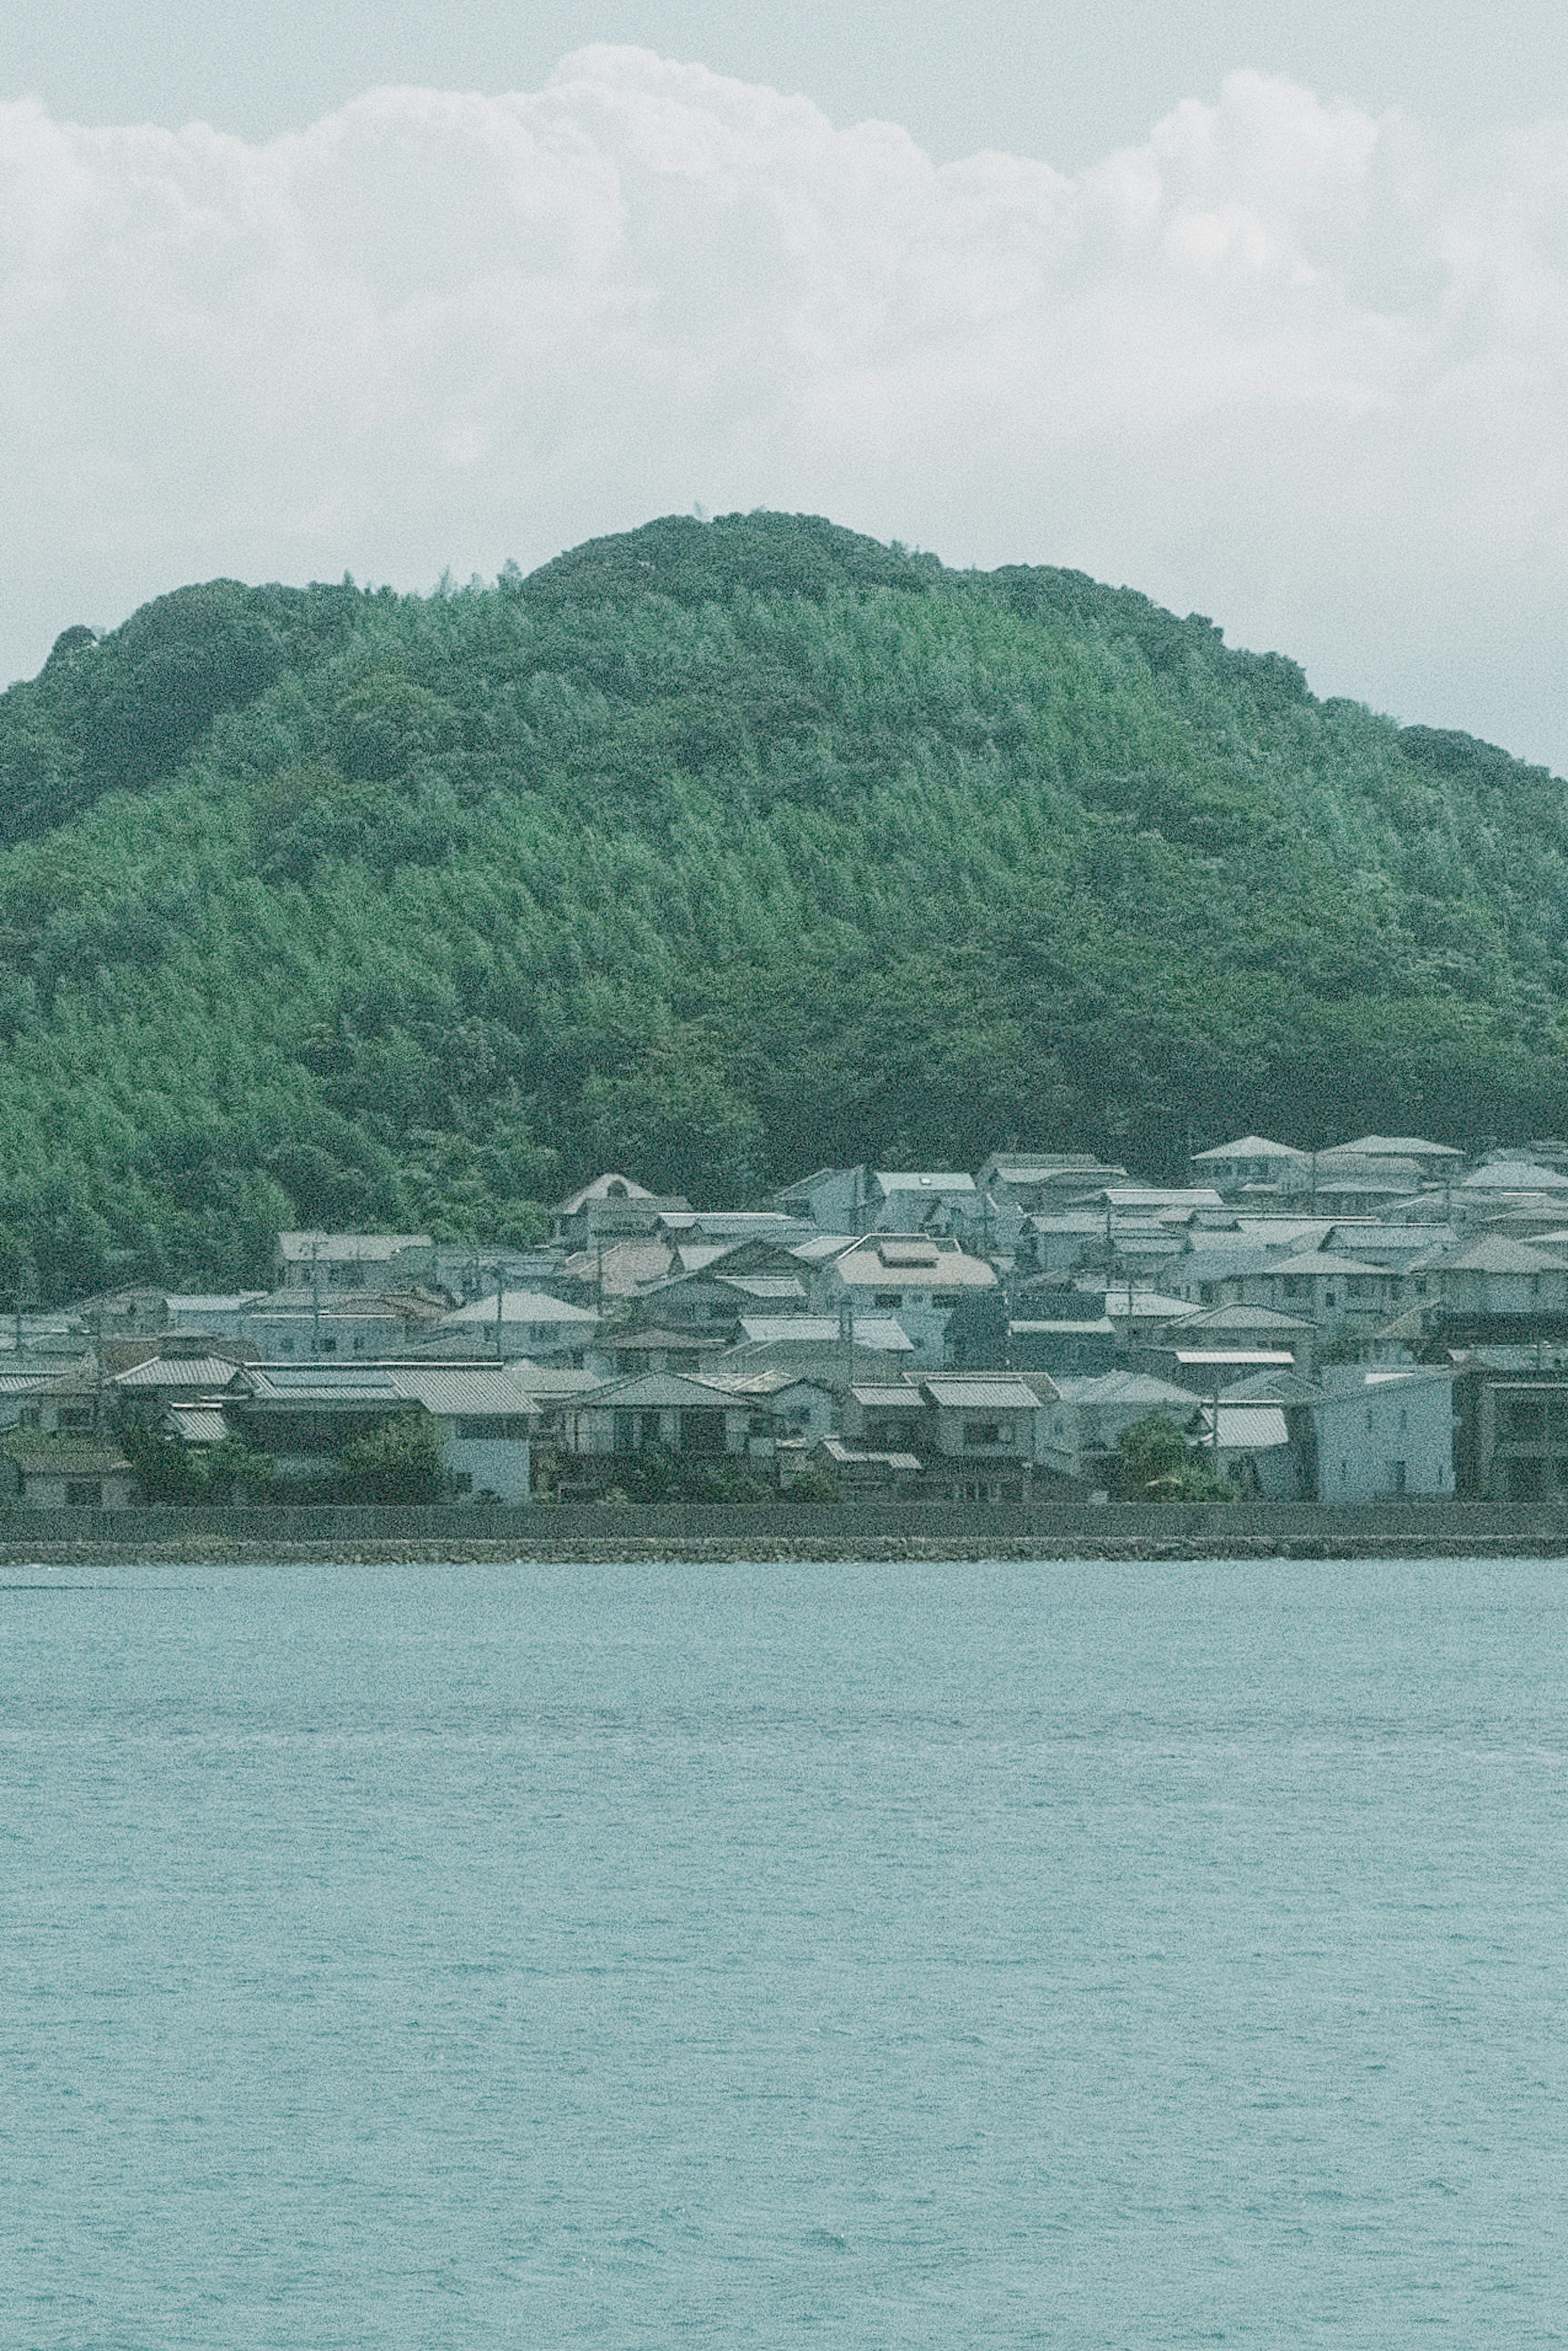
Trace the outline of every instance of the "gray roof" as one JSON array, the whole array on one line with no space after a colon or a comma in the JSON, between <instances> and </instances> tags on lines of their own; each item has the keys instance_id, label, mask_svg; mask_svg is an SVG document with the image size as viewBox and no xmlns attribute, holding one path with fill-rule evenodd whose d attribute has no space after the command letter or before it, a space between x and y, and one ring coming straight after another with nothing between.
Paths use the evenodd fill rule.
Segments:
<instances>
[{"instance_id":1,"label":"gray roof","mask_svg":"<svg viewBox=\"0 0 1568 2351\"><path fill-rule=\"evenodd\" d=\"M1218 1408L1218 1437L1220 1449L1256 1451L1284 1446L1289 1441L1284 1410L1277 1404L1234 1404L1222 1400ZM1207 1432L1213 1430L1212 1408L1204 1407L1201 1416L1202 1428Z\"/></svg>"},{"instance_id":2,"label":"gray roof","mask_svg":"<svg viewBox=\"0 0 1568 2351\"><path fill-rule=\"evenodd\" d=\"M1083 1405L1127 1403L1145 1405L1152 1411L1163 1405L1197 1405L1200 1399L1192 1392L1149 1374L1115 1371L1090 1377L1058 1377L1055 1384L1064 1402Z\"/></svg>"},{"instance_id":3,"label":"gray roof","mask_svg":"<svg viewBox=\"0 0 1568 2351\"><path fill-rule=\"evenodd\" d=\"M1245 1331L1267 1333L1308 1332L1314 1328L1313 1324L1265 1307L1238 1303L1197 1310L1184 1317L1178 1336L1183 1340L1211 1331Z\"/></svg>"},{"instance_id":4,"label":"gray roof","mask_svg":"<svg viewBox=\"0 0 1568 2351\"><path fill-rule=\"evenodd\" d=\"M1388 1267L1333 1255L1325 1250L1304 1252L1295 1257L1269 1262L1256 1270L1272 1276L1277 1274L1293 1277L1310 1274L1322 1276L1388 1276Z\"/></svg>"},{"instance_id":5,"label":"gray roof","mask_svg":"<svg viewBox=\"0 0 1568 2351\"><path fill-rule=\"evenodd\" d=\"M925 1392L940 1408L1002 1410L1034 1409L1038 1403L1034 1391L1017 1379L993 1375L987 1376L931 1378L924 1383Z\"/></svg>"},{"instance_id":6,"label":"gray roof","mask_svg":"<svg viewBox=\"0 0 1568 2351\"><path fill-rule=\"evenodd\" d=\"M739 1317L739 1330L747 1341L764 1344L791 1344L827 1347L839 1342L840 1334L837 1316L787 1315ZM893 1316L857 1313L852 1316L853 1344L861 1349L883 1353L914 1353L914 1343Z\"/></svg>"},{"instance_id":7,"label":"gray roof","mask_svg":"<svg viewBox=\"0 0 1568 2351\"><path fill-rule=\"evenodd\" d=\"M719 1383L707 1381L696 1374L666 1371L633 1373L602 1384L579 1400L582 1405L592 1407L661 1408L721 1408L735 1401L734 1393Z\"/></svg>"},{"instance_id":8,"label":"gray roof","mask_svg":"<svg viewBox=\"0 0 1568 2351\"><path fill-rule=\"evenodd\" d=\"M118 1389L182 1389L207 1392L227 1388L240 1376L241 1367L230 1360L209 1356L198 1358L153 1358L113 1375L111 1384Z\"/></svg>"},{"instance_id":9,"label":"gray roof","mask_svg":"<svg viewBox=\"0 0 1568 2351\"><path fill-rule=\"evenodd\" d=\"M265 1364L246 1367L254 1402L304 1405L327 1405L394 1407L406 1401L392 1372L384 1366L369 1364Z\"/></svg>"},{"instance_id":10,"label":"gray roof","mask_svg":"<svg viewBox=\"0 0 1568 2351\"><path fill-rule=\"evenodd\" d=\"M973 1193L976 1189L974 1178L967 1174L935 1172L878 1172L874 1175L874 1181L885 1194L896 1192L923 1191L952 1193Z\"/></svg>"},{"instance_id":11,"label":"gray roof","mask_svg":"<svg viewBox=\"0 0 1568 2351\"><path fill-rule=\"evenodd\" d=\"M456 1310L444 1318L444 1327L516 1322L534 1324L594 1324L601 1319L595 1311L574 1305L538 1290L512 1290L500 1293L500 1314L496 1294Z\"/></svg>"},{"instance_id":12,"label":"gray roof","mask_svg":"<svg viewBox=\"0 0 1568 2351\"><path fill-rule=\"evenodd\" d=\"M198 1405L172 1407L168 1416L174 1429L183 1442L193 1444L212 1444L225 1441L229 1433L223 1411L217 1405Z\"/></svg>"},{"instance_id":13,"label":"gray roof","mask_svg":"<svg viewBox=\"0 0 1568 2351\"><path fill-rule=\"evenodd\" d=\"M392 1374L400 1394L437 1416L520 1415L536 1408L532 1394L509 1367L483 1364L461 1364L433 1363L427 1365L398 1365Z\"/></svg>"},{"instance_id":14,"label":"gray roof","mask_svg":"<svg viewBox=\"0 0 1568 2351\"><path fill-rule=\"evenodd\" d=\"M1493 1190L1540 1192L1568 1192L1568 1177L1556 1171L1521 1162L1493 1162L1479 1167L1464 1179L1460 1188L1465 1191Z\"/></svg>"},{"instance_id":15,"label":"gray roof","mask_svg":"<svg viewBox=\"0 0 1568 2351\"><path fill-rule=\"evenodd\" d=\"M1295 1147L1254 1135L1249 1135L1235 1142L1213 1147L1192 1155L1192 1164L1198 1165L1207 1161L1223 1161L1234 1158L1274 1157L1284 1160L1301 1158L1308 1155Z\"/></svg>"},{"instance_id":16,"label":"gray roof","mask_svg":"<svg viewBox=\"0 0 1568 2351\"><path fill-rule=\"evenodd\" d=\"M1338 1152L1361 1154L1371 1156L1398 1156L1409 1158L1461 1158L1465 1155L1457 1149L1417 1137L1389 1137L1369 1134L1334 1147Z\"/></svg>"},{"instance_id":17,"label":"gray roof","mask_svg":"<svg viewBox=\"0 0 1568 2351\"><path fill-rule=\"evenodd\" d=\"M854 1384L849 1391L856 1402L865 1408L921 1410L923 1400L919 1388L912 1384Z\"/></svg>"}]
</instances>

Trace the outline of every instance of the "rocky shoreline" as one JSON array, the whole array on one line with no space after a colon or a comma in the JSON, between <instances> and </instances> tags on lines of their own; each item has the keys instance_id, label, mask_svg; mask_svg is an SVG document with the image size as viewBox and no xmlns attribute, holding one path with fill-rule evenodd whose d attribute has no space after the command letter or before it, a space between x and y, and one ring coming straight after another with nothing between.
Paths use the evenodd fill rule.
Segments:
<instances>
[{"instance_id":1,"label":"rocky shoreline","mask_svg":"<svg viewBox=\"0 0 1568 2351\"><path fill-rule=\"evenodd\" d=\"M197 1535L159 1541L84 1541L0 1546L0 1571L26 1567L354 1565L601 1564L633 1562L748 1563L1014 1562L1123 1562L1132 1563L1205 1559L1363 1560L1565 1557L1563 1533L1552 1530L1485 1543L1427 1533L1413 1526L1401 1537L1341 1540L1236 1535L1227 1542L1218 1531L1156 1539L948 1538L806 1539L693 1537L683 1540L562 1541L384 1541L249 1543L238 1539Z\"/></svg>"}]
</instances>

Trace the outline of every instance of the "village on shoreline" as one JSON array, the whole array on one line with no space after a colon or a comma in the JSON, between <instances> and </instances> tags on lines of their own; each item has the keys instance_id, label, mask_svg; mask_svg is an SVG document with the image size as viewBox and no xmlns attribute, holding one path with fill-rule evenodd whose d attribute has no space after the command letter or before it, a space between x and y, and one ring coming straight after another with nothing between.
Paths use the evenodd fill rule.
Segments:
<instances>
[{"instance_id":1,"label":"village on shoreline","mask_svg":"<svg viewBox=\"0 0 1568 2351\"><path fill-rule=\"evenodd\" d=\"M705 1210L619 1173L604 1173L558 1205L550 1239L534 1249L380 1233L280 1232L270 1288L196 1294L139 1285L40 1312L17 1301L0 1327L0 1500L61 1515L171 1504L258 1506L833 1501L1036 1506L1111 1499L1373 1505L1403 1499L1531 1506L1568 1499L1568 1144L1545 1141L1472 1155L1419 1137L1367 1135L1316 1153L1252 1135L1195 1154L1186 1186L1155 1187L1087 1155L1009 1150L968 1172L819 1169L755 1206Z\"/></svg>"}]
</instances>

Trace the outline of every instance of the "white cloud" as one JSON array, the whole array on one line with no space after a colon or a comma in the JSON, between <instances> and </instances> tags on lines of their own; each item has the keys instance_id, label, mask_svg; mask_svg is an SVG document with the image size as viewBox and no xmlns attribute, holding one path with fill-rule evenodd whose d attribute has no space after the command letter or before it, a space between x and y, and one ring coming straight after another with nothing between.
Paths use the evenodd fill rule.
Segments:
<instances>
[{"instance_id":1,"label":"white cloud","mask_svg":"<svg viewBox=\"0 0 1568 2351\"><path fill-rule=\"evenodd\" d=\"M1317 686L1485 733L1568 770L1568 726L1556 655L1568 566L1568 127L1445 151L1396 116L1375 120L1280 81L1238 73L1215 106L1185 103L1134 148L1071 180L1025 158L988 152L939 169L894 125L836 130L810 104L624 48L569 57L542 91L502 98L390 89L265 147L193 128L82 130L26 104L0 108L1 665L33 668L60 625L117 620L141 598L195 576L357 576L426 584L444 568L486 570L692 504L805 507L968 561L1063 561L1215 614L1233 639L1303 657Z\"/></svg>"}]
</instances>

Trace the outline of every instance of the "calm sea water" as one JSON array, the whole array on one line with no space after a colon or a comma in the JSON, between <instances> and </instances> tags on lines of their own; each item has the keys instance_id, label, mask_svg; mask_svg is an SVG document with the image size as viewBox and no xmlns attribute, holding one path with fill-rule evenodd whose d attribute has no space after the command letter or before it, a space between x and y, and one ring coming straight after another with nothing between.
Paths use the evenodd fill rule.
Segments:
<instances>
[{"instance_id":1,"label":"calm sea water","mask_svg":"<svg viewBox=\"0 0 1568 2351\"><path fill-rule=\"evenodd\" d=\"M1563 1563L0 1571L4 2091L0 2341L32 2350L337 2351L402 2346L1017 2346L1542 2345L1568 2341L1568 1710Z\"/></svg>"}]
</instances>

